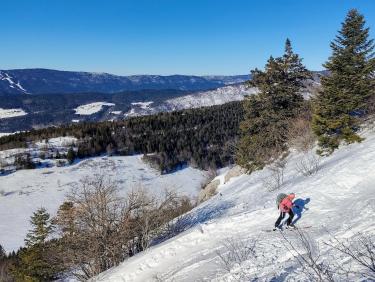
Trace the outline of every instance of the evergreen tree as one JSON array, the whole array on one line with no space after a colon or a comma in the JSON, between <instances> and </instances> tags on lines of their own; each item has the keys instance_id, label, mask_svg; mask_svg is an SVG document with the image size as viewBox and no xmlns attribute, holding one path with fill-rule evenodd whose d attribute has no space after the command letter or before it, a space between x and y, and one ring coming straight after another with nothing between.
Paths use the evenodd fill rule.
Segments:
<instances>
[{"instance_id":1,"label":"evergreen tree","mask_svg":"<svg viewBox=\"0 0 375 282\"><path fill-rule=\"evenodd\" d=\"M39 208L32 216L30 221L32 225L33 229L29 231L29 232L26 236L25 242L27 247L31 247L37 245L41 245L45 243L47 238L51 233L53 229L53 226L50 221L50 216L47 212L45 208Z\"/></svg>"},{"instance_id":2,"label":"evergreen tree","mask_svg":"<svg viewBox=\"0 0 375 282\"><path fill-rule=\"evenodd\" d=\"M67 153L67 159L70 165L71 164L74 162L76 155L73 149L74 148L69 148L68 152Z\"/></svg>"},{"instance_id":3,"label":"evergreen tree","mask_svg":"<svg viewBox=\"0 0 375 282\"><path fill-rule=\"evenodd\" d=\"M313 130L318 137L320 149L319 154L329 154L339 146L340 141L344 140L348 143L361 141L361 139L356 133L359 126L359 118L366 113L366 103L370 98L373 93L375 85L373 76L375 69L374 52L373 54L374 46L373 40L369 40L369 28L365 28L365 21L363 16L356 10L350 10L347 15L341 29L335 39L331 44L332 54L324 66L329 72L328 76L322 78L322 90L314 100Z\"/></svg>"},{"instance_id":4,"label":"evergreen tree","mask_svg":"<svg viewBox=\"0 0 375 282\"><path fill-rule=\"evenodd\" d=\"M2 246L1 244L0 246L0 259L5 258L6 257L6 253L3 247Z\"/></svg>"},{"instance_id":5,"label":"evergreen tree","mask_svg":"<svg viewBox=\"0 0 375 282\"><path fill-rule=\"evenodd\" d=\"M51 234L53 227L50 221L50 216L44 208L39 208L33 215L30 220L33 227L27 235L25 240L26 244L26 248L23 248L18 254L18 259L12 272L17 279L17 281L50 281L56 278L58 273L62 270L61 265L56 264L54 260L56 249L56 244L52 241L47 241L48 236Z\"/></svg>"},{"instance_id":6,"label":"evergreen tree","mask_svg":"<svg viewBox=\"0 0 375 282\"><path fill-rule=\"evenodd\" d=\"M237 155L237 162L242 166L251 171L262 168L268 161L279 156L286 149L287 133L290 120L296 116L303 103L303 97L300 92L303 85L303 81L311 76L310 72L303 66L302 61L297 54L294 53L289 39L287 39L285 45L285 51L283 56L278 58L270 57L265 67L265 72L257 69L252 71L252 79L250 85L259 89L260 94L248 96L245 100L244 107L245 112L244 117L244 121L240 124L241 138L238 148Z\"/></svg>"}]
</instances>

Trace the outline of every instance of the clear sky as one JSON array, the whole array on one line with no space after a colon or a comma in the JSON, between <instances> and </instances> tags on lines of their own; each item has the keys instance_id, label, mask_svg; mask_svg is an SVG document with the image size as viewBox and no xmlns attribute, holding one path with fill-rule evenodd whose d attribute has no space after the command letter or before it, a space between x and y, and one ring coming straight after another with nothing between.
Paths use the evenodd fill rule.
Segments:
<instances>
[{"instance_id":1,"label":"clear sky","mask_svg":"<svg viewBox=\"0 0 375 282\"><path fill-rule=\"evenodd\" d=\"M302 56L307 67L313 70L323 69L321 65L330 54L329 43L334 37L349 8L357 8L364 14L371 31L371 37L375 38L375 0L200 0L0 0L0 25L2 34L0 44L0 69L23 68L34 68L39 67L66 70L105 72L123 75L136 74L247 74L253 68L258 67L262 68L270 55L278 56L282 53L285 39L289 36L296 51Z\"/></svg>"}]
</instances>

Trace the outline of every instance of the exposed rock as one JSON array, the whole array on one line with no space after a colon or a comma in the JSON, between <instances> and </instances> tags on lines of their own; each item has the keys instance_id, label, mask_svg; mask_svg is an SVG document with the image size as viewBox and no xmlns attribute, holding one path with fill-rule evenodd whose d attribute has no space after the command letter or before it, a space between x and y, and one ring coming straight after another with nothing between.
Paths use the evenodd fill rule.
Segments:
<instances>
[{"instance_id":1,"label":"exposed rock","mask_svg":"<svg viewBox=\"0 0 375 282\"><path fill-rule=\"evenodd\" d=\"M220 185L220 180L217 179L212 181L208 184L207 184L205 188L201 190L199 195L198 200L199 202L203 202L207 200L216 194L217 187Z\"/></svg>"},{"instance_id":2,"label":"exposed rock","mask_svg":"<svg viewBox=\"0 0 375 282\"><path fill-rule=\"evenodd\" d=\"M224 178L224 183L227 183L231 178L239 176L245 173L246 171L245 169L237 165L236 165L227 172Z\"/></svg>"}]
</instances>

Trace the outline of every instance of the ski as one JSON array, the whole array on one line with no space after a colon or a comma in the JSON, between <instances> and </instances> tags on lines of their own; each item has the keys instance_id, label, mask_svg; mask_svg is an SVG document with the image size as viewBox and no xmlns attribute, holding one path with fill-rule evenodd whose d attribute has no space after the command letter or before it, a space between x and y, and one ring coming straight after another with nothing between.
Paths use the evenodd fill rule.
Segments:
<instances>
[{"instance_id":1,"label":"ski","mask_svg":"<svg viewBox=\"0 0 375 282\"><path fill-rule=\"evenodd\" d=\"M261 230L264 232L271 232L282 231L280 232L287 231L294 231L300 229L308 229L312 227L311 225L309 226L303 226L299 227L295 226L294 228L290 228L276 229L269 229Z\"/></svg>"}]
</instances>

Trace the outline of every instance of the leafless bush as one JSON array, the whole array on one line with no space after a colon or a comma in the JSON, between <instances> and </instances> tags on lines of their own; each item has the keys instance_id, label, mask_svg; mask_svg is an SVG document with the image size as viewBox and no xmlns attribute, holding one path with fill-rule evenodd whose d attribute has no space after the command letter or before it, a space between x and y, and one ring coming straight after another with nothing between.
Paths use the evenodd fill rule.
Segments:
<instances>
[{"instance_id":1,"label":"leafless bush","mask_svg":"<svg viewBox=\"0 0 375 282\"><path fill-rule=\"evenodd\" d=\"M217 175L217 171L215 169L211 168L209 168L206 174L206 176L203 181L202 180L200 187L201 185L201 189L204 189Z\"/></svg>"},{"instance_id":2,"label":"leafless bush","mask_svg":"<svg viewBox=\"0 0 375 282\"><path fill-rule=\"evenodd\" d=\"M355 237L345 241L341 240L334 236L332 241L324 243L342 254L351 259L361 269L356 271L349 269L346 270L347 273L362 276L368 279L375 280L375 237L370 235L358 234Z\"/></svg>"},{"instance_id":3,"label":"leafless bush","mask_svg":"<svg viewBox=\"0 0 375 282\"><path fill-rule=\"evenodd\" d=\"M220 260L222 266L227 272L231 272L235 267L239 267L245 262L250 260L255 262L256 258L256 240L252 241L242 241L238 239L231 238L224 242L223 242L221 251L217 251L217 254ZM243 275L243 273L239 275Z\"/></svg>"},{"instance_id":4,"label":"leafless bush","mask_svg":"<svg viewBox=\"0 0 375 282\"><path fill-rule=\"evenodd\" d=\"M296 171L300 173L305 176L309 176L314 174L319 170L321 157L314 152L312 151L306 151L305 153L304 151L302 158L297 162L296 167Z\"/></svg>"},{"instance_id":5,"label":"leafless bush","mask_svg":"<svg viewBox=\"0 0 375 282\"><path fill-rule=\"evenodd\" d=\"M134 189L125 198L119 197L117 187L115 183L102 176L97 176L93 178L86 178L81 181L80 185L69 194L66 202L59 209L55 222L57 224L62 246L61 253L65 266L73 269L75 277L79 280L85 281L89 278L98 274L109 268L117 265L125 259L149 247L153 238L165 229L168 222L191 208L189 199L177 196L174 192L166 191L164 196L158 198L148 193L142 188Z\"/></svg>"},{"instance_id":6,"label":"leafless bush","mask_svg":"<svg viewBox=\"0 0 375 282\"><path fill-rule=\"evenodd\" d=\"M269 177L264 178L263 180L263 184L269 192L270 191L274 191L280 189L284 182L284 173L287 161L286 160L286 155L280 158L270 165L268 168L270 172L268 176Z\"/></svg>"},{"instance_id":7,"label":"leafless bush","mask_svg":"<svg viewBox=\"0 0 375 282\"><path fill-rule=\"evenodd\" d=\"M174 192L169 190L165 190L163 197L159 198L150 195L146 193L142 189L135 192L138 193L141 191L141 198L142 205L132 213L132 246L137 247L131 251L136 253L149 247L153 241L153 239L174 231L173 228L174 225L172 220L192 209L193 206L187 197L180 197Z\"/></svg>"},{"instance_id":8,"label":"leafless bush","mask_svg":"<svg viewBox=\"0 0 375 282\"><path fill-rule=\"evenodd\" d=\"M56 163L57 168L58 167L62 167L66 165L68 163L64 160L57 160Z\"/></svg>"},{"instance_id":9,"label":"leafless bush","mask_svg":"<svg viewBox=\"0 0 375 282\"><path fill-rule=\"evenodd\" d=\"M301 117L293 121L292 121L288 130L288 140L289 146L294 148L300 152L306 152L310 150L314 147L316 141L316 137L312 131L311 126L311 120L307 117Z\"/></svg>"},{"instance_id":10,"label":"leafless bush","mask_svg":"<svg viewBox=\"0 0 375 282\"><path fill-rule=\"evenodd\" d=\"M296 242L292 242L291 239L286 236L284 232L280 232L283 239L284 245L297 261L300 266L301 266L303 274L306 275L309 281L317 281L321 282L326 281L334 281L333 277L334 273L328 264L323 262L321 256L319 245L317 244L307 236L307 234L299 229L296 229L293 236Z\"/></svg>"}]
</instances>

